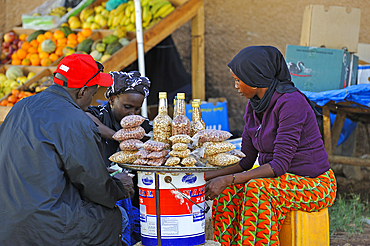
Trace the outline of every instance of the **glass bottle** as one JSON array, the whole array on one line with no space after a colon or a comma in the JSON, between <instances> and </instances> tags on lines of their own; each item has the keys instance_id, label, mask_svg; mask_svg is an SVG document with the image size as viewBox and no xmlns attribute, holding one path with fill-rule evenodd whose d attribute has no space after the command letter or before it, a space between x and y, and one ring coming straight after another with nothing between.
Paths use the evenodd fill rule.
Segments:
<instances>
[{"instance_id":1,"label":"glass bottle","mask_svg":"<svg viewBox=\"0 0 370 246\"><path fill-rule=\"evenodd\" d=\"M202 124L204 127L204 129L206 129L206 125L202 118L201 113L201 108L200 107L201 103L201 99L193 99L199 103L199 114L200 120Z\"/></svg>"},{"instance_id":2,"label":"glass bottle","mask_svg":"<svg viewBox=\"0 0 370 246\"><path fill-rule=\"evenodd\" d=\"M173 118L172 116L173 120L177 115L177 94L174 98L173 105L174 105Z\"/></svg>"},{"instance_id":3,"label":"glass bottle","mask_svg":"<svg viewBox=\"0 0 370 246\"><path fill-rule=\"evenodd\" d=\"M177 100L176 104L177 110L177 114L174 118L172 122L172 136L181 134L190 135L190 120L186 117L185 106L185 93L177 93Z\"/></svg>"},{"instance_id":4,"label":"glass bottle","mask_svg":"<svg viewBox=\"0 0 370 246\"><path fill-rule=\"evenodd\" d=\"M159 92L159 98L158 115L154 118L153 123L153 140L156 141L165 143L169 144L168 150L169 149L171 145L171 141L168 139L171 137L172 131L171 129L172 121L171 117L168 115L167 102L167 93L165 92Z\"/></svg>"},{"instance_id":5,"label":"glass bottle","mask_svg":"<svg viewBox=\"0 0 370 246\"><path fill-rule=\"evenodd\" d=\"M200 112L200 108L199 101L195 100L192 103L192 110L193 108L192 115L191 127L190 136L192 137L198 132L205 129L205 125L202 124L202 122Z\"/></svg>"}]
</instances>

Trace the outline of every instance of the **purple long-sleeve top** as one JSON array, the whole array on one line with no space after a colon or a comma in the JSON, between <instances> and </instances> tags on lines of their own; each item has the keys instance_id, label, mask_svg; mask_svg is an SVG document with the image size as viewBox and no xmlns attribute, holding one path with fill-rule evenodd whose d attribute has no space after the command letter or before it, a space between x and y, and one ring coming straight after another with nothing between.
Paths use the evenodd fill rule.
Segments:
<instances>
[{"instance_id":1,"label":"purple long-sleeve top","mask_svg":"<svg viewBox=\"0 0 370 246\"><path fill-rule=\"evenodd\" d=\"M260 165L269 163L277 176L283 175L287 172L302 176L311 177L316 177L330 169L330 165L328 161L328 156L325 150L314 112L302 93L299 91L283 94L275 92L264 114L261 123L249 102L244 116L245 124L242 136L242 143L241 150L247 155L238 164L245 170L249 170L253 165L259 153L258 161Z\"/></svg>"}]
</instances>

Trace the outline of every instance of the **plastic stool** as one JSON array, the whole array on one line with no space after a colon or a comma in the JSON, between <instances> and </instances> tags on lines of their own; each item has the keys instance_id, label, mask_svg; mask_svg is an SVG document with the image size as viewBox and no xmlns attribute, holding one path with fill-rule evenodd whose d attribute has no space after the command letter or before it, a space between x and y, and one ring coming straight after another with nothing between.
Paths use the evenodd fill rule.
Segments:
<instances>
[{"instance_id":1,"label":"plastic stool","mask_svg":"<svg viewBox=\"0 0 370 246\"><path fill-rule=\"evenodd\" d=\"M330 246L329 222L328 209L326 208L316 212L292 211L288 213L285 219L280 232L279 237L281 246Z\"/></svg>"}]
</instances>

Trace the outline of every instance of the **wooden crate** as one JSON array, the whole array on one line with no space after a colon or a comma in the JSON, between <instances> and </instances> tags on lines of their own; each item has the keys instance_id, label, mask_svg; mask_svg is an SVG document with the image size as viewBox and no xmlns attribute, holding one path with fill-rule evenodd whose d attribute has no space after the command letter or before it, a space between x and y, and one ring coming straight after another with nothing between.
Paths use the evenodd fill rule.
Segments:
<instances>
[{"instance_id":1,"label":"wooden crate","mask_svg":"<svg viewBox=\"0 0 370 246\"><path fill-rule=\"evenodd\" d=\"M37 71L37 73L30 79L26 81L24 85L18 87L17 89L22 90L26 87L30 86L32 83L36 82L46 76L52 76L54 71L56 70L56 67L49 67L45 68L45 67L40 67L40 69L42 68L42 70ZM0 106L0 124L2 123L6 116L9 111L10 111L11 107L5 106ZM23 66L24 68L22 69L26 72L34 71L36 70L32 70L36 67L29 67ZM5 66L0 68L0 72L1 72L9 66L5 65ZM0 101L7 98L10 94L8 94L1 98Z\"/></svg>"},{"instance_id":2,"label":"wooden crate","mask_svg":"<svg viewBox=\"0 0 370 246\"><path fill-rule=\"evenodd\" d=\"M20 85L17 89L22 90L26 87L24 86L28 86L34 82L32 81L38 81L33 79L38 78L39 78L41 73L42 75L45 69L46 70L54 69L55 72L56 67L47 67L29 66L25 66L19 65L14 67L18 67L22 69L25 76L26 76L30 73L28 72L34 72L35 74L35 75L24 83L24 85ZM0 73L5 73L8 68L13 66L15 65L5 65L1 67L0 68ZM0 101L7 98L10 94L11 93L7 94L4 97L0 98Z\"/></svg>"}]
</instances>

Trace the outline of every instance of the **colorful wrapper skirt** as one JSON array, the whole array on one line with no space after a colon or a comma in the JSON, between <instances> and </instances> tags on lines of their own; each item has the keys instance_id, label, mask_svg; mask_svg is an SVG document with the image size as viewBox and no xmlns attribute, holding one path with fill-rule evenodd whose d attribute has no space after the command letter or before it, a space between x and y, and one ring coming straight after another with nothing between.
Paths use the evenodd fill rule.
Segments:
<instances>
[{"instance_id":1,"label":"colorful wrapper skirt","mask_svg":"<svg viewBox=\"0 0 370 246\"><path fill-rule=\"evenodd\" d=\"M275 178L264 178L254 179L244 184L238 184L227 187L214 201L212 215L215 241L219 242L223 245L279 245L279 240L278 236L286 215L289 211L298 210L310 212L318 211L332 205L335 199L337 187L335 177L332 169L315 178L304 177L288 173Z\"/></svg>"}]
</instances>

